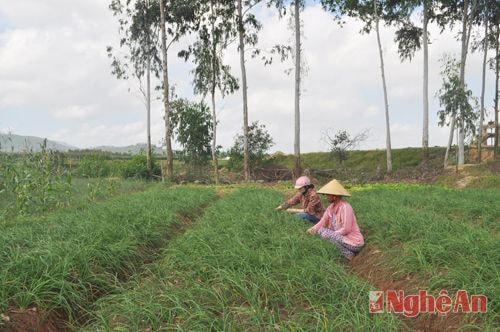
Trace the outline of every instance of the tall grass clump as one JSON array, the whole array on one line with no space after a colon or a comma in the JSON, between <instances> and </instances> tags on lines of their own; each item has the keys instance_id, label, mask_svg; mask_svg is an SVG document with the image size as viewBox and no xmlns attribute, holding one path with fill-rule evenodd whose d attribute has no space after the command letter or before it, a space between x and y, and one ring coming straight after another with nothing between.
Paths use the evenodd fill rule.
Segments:
<instances>
[{"instance_id":1,"label":"tall grass clump","mask_svg":"<svg viewBox=\"0 0 500 332\"><path fill-rule=\"evenodd\" d=\"M362 188L353 195L352 202L365 229L367 242L375 245L385 252L385 256L392 257L387 269L393 269L401 277L412 276L418 279L421 284L436 292L444 288L452 293L460 289L465 289L471 294L485 294L489 300L489 313L481 318L486 329L493 327L500 317L499 293L500 277L498 268L500 264L500 241L499 230L500 210L498 206L500 195L500 189L478 189L464 190L450 189L432 186L404 185L376 185Z\"/></svg>"},{"instance_id":2,"label":"tall grass clump","mask_svg":"<svg viewBox=\"0 0 500 332\"><path fill-rule=\"evenodd\" d=\"M0 216L3 219L17 215L21 215L31 213L36 213L63 206L68 205L68 195L70 191L72 178L66 170L62 167L64 158L61 153L46 149L46 141L41 147L41 152L28 151L21 154L0 153L0 198L3 202L1 205L3 212Z\"/></svg>"},{"instance_id":3,"label":"tall grass clump","mask_svg":"<svg viewBox=\"0 0 500 332\"><path fill-rule=\"evenodd\" d=\"M21 222L5 224L0 235L0 312L4 312L8 307L24 307L35 305L47 310L55 309L63 311L72 318L82 315L97 298L116 290L119 284L142 267L144 263L155 258L158 250L175 231L175 226L182 222L178 214L184 211L190 211L209 201L215 194L213 190L208 188L156 188L147 192L126 196L121 196L99 204L93 204L84 209L69 211L61 211L39 218L27 218Z\"/></svg>"},{"instance_id":4,"label":"tall grass clump","mask_svg":"<svg viewBox=\"0 0 500 332\"><path fill-rule=\"evenodd\" d=\"M84 155L79 163L76 173L81 177L94 178L99 178L109 176L111 168L108 162L107 162L105 153L94 152L88 155Z\"/></svg>"},{"instance_id":5,"label":"tall grass clump","mask_svg":"<svg viewBox=\"0 0 500 332\"><path fill-rule=\"evenodd\" d=\"M282 199L281 194L273 190L244 188L230 193L207 209L199 222L182 236L171 242L163 253L163 259L152 265L148 272L138 276L126 285L121 293L102 298L97 303L94 323L84 328L90 331L97 330L185 330L189 331L212 330L371 330L386 331L397 330L400 326L396 318L388 315L369 315L368 310L368 293L370 285L350 275L344 268L340 255L335 246L305 233L307 226L299 218L272 210Z\"/></svg>"}]
</instances>

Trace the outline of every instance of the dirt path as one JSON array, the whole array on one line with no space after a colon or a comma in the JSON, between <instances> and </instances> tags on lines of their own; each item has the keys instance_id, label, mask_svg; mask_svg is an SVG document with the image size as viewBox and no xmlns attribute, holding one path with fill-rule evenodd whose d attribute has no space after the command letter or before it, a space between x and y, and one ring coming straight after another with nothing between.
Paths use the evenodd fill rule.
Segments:
<instances>
[{"instance_id":1,"label":"dirt path","mask_svg":"<svg viewBox=\"0 0 500 332\"><path fill-rule=\"evenodd\" d=\"M378 291L397 290L403 290L406 295L418 294L419 289L427 290L426 281L413 276L408 276L402 279L395 277L396 273L391 267L390 258L380 249L372 245L368 244L349 264L352 273L374 285ZM410 331L440 332L445 331L455 331L467 322L471 324L476 317L468 316L461 314L456 314L450 313L444 316L430 313L424 313L412 318L405 317L401 314L397 314Z\"/></svg>"},{"instance_id":2,"label":"dirt path","mask_svg":"<svg viewBox=\"0 0 500 332\"><path fill-rule=\"evenodd\" d=\"M0 332L39 332L47 332L68 331L65 323L66 319L61 317L57 313L46 314L48 313L38 311L36 307L25 309L10 309L6 315L1 314Z\"/></svg>"},{"instance_id":3,"label":"dirt path","mask_svg":"<svg viewBox=\"0 0 500 332\"><path fill-rule=\"evenodd\" d=\"M472 176L468 175L463 178L457 181L456 183L456 187L460 189L466 188L472 181L478 178L477 176Z\"/></svg>"}]
</instances>

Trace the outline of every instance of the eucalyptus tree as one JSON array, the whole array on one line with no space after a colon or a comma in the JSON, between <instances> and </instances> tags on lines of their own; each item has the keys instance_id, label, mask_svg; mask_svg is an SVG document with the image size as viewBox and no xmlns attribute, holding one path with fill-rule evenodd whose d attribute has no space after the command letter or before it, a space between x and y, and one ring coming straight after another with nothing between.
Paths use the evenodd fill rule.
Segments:
<instances>
[{"instance_id":1,"label":"eucalyptus tree","mask_svg":"<svg viewBox=\"0 0 500 332\"><path fill-rule=\"evenodd\" d=\"M487 21L488 29L487 37L483 44L484 47L489 46L494 52L494 56L488 60L491 69L495 72L494 103L495 132L494 145L494 156L497 160L499 152L498 148L499 142L499 130L498 132L499 124L498 120L499 110L498 102L499 86L499 68L500 56L499 52L500 36L500 7L495 1L485 1L486 6L485 8L486 14L485 16Z\"/></svg>"},{"instance_id":2,"label":"eucalyptus tree","mask_svg":"<svg viewBox=\"0 0 500 332\"><path fill-rule=\"evenodd\" d=\"M212 157L215 183L219 184L219 173L218 168L216 135L217 131L217 115L216 110L215 95L217 91L221 94L222 98L238 89L239 85L237 79L232 75L230 66L224 63L224 52L227 48L232 36L234 29L234 22L231 18L236 10L234 1L230 0L213 0L207 1L199 0L196 14L199 20L199 26L196 41L185 50L179 52L179 56L184 57L186 61L191 57L195 65L193 72L194 76L193 86L195 94L201 94L204 98L209 93L211 98L212 118Z\"/></svg>"},{"instance_id":3,"label":"eucalyptus tree","mask_svg":"<svg viewBox=\"0 0 500 332\"><path fill-rule=\"evenodd\" d=\"M390 4L386 7L388 15L384 17L397 26L396 36L395 41L398 46L398 52L402 61L407 60L411 61L417 50L422 48L423 56L423 80L422 89L423 114L422 137L423 159L424 164L427 163L429 156L429 102L428 79L429 38L428 25L430 22L436 19L436 10L438 6L438 1L432 0L408 0L404 1L399 1L397 6ZM421 8L422 17L422 27L417 26L412 21L411 16L415 10Z\"/></svg>"},{"instance_id":4,"label":"eucalyptus tree","mask_svg":"<svg viewBox=\"0 0 500 332\"><path fill-rule=\"evenodd\" d=\"M236 26L238 37L238 47L240 58L241 79L243 103L243 138L244 174L245 180L249 180L251 171L250 166L249 137L248 112L248 91L246 70L245 63L245 49L247 44L253 46L257 44L258 38L257 34L262 26L257 20L254 14L251 13L251 9L263 1L261 0L236 0Z\"/></svg>"},{"instance_id":5,"label":"eucalyptus tree","mask_svg":"<svg viewBox=\"0 0 500 332\"><path fill-rule=\"evenodd\" d=\"M443 79L443 83L441 88L438 92L439 102L442 109L438 112L440 126L458 126L458 123L451 121L455 118L461 119L463 125L464 137L475 132L475 122L477 119L477 114L474 109L477 108L477 101L472 95L472 93L462 81L461 74L461 64L452 57L445 55L442 60L443 62L441 75Z\"/></svg>"},{"instance_id":6,"label":"eucalyptus tree","mask_svg":"<svg viewBox=\"0 0 500 332\"><path fill-rule=\"evenodd\" d=\"M248 136L249 132L248 123L248 107L247 86L247 82L245 62L245 44L244 39L245 31L244 20L244 16L242 0L237 0L237 25L239 44L240 63L241 73L242 86L243 106L243 137L244 145L243 143L244 166L244 174L245 180L249 181L250 175L249 153ZM253 25L259 28L259 25L255 24ZM249 1L244 2L248 5ZM250 42L256 41L251 39ZM252 22L256 22L254 19Z\"/></svg>"},{"instance_id":7,"label":"eucalyptus tree","mask_svg":"<svg viewBox=\"0 0 500 332\"><path fill-rule=\"evenodd\" d=\"M465 69L472 26L478 12L478 0L464 0L460 1L444 0L440 2L439 14L436 17L438 24L443 28L446 26L452 26L457 22L461 22L462 27L460 35L461 35L460 77L460 82L463 90L465 86ZM450 123L450 132L444 160L444 167L447 167L448 163L449 152L452 144L455 127L457 127L458 133L458 164L464 164L464 142L465 138L464 123L464 119L456 116L467 112L461 111L453 114ZM457 121L457 126L454 125Z\"/></svg>"},{"instance_id":8,"label":"eucalyptus tree","mask_svg":"<svg viewBox=\"0 0 500 332\"><path fill-rule=\"evenodd\" d=\"M268 0L268 6L274 5L279 11L280 17L286 14L287 7L289 4L293 19L294 37L295 41L293 46L294 70L295 77L294 84L294 165L293 176L297 178L301 175L302 171L301 155L300 150L300 104L302 72L303 72L302 57L302 45L301 41L302 33L301 29L302 23L300 16L301 11L303 11L305 4L305 0L294 0L290 1L284 0ZM291 46L281 45L276 45L273 49L273 53L279 53L283 61L291 50Z\"/></svg>"},{"instance_id":9,"label":"eucalyptus tree","mask_svg":"<svg viewBox=\"0 0 500 332\"><path fill-rule=\"evenodd\" d=\"M165 133L165 141L167 160L167 167L166 172L167 178L172 179L173 175L173 155L171 139L172 135L172 126L171 122L169 77L168 74L168 52L171 46L183 35L187 32L192 30L196 30L198 21L196 15L198 2L187 0L159 0L160 27L161 35L162 71L162 80L164 111Z\"/></svg>"},{"instance_id":10,"label":"eucalyptus tree","mask_svg":"<svg viewBox=\"0 0 500 332\"><path fill-rule=\"evenodd\" d=\"M482 153L482 137L485 108L484 103L485 105L484 97L486 88L485 83L486 79L486 71L488 60L488 48L495 48L495 27L498 27L500 16L500 10L498 5L488 0L482 0L479 4L478 17L477 15L476 25L481 26L484 30L484 34L474 40L472 48L472 52L479 50L483 52L482 77L480 105L479 128L478 133L479 133L477 142L478 156L478 163L481 163Z\"/></svg>"},{"instance_id":11,"label":"eucalyptus tree","mask_svg":"<svg viewBox=\"0 0 500 332\"><path fill-rule=\"evenodd\" d=\"M423 155L423 159L424 163L427 163L429 156L429 108L428 85L428 54L429 56L428 47L429 42L428 29L428 25L430 17L433 12L432 8L433 6L433 1L422 0L423 8L423 27L422 29L423 61L423 122L422 137Z\"/></svg>"},{"instance_id":12,"label":"eucalyptus tree","mask_svg":"<svg viewBox=\"0 0 500 332\"><path fill-rule=\"evenodd\" d=\"M386 156L387 172L392 173L392 154L390 130L389 107L387 93L387 87L385 74L383 53L380 38L379 25L381 17L384 20L387 8L391 8L390 4L397 5L397 2L370 0L321 0L323 7L334 14L336 19L339 20L345 15L357 18L364 22L363 32L368 33L373 29L376 33L380 62L381 74L384 98L386 129Z\"/></svg>"},{"instance_id":13,"label":"eucalyptus tree","mask_svg":"<svg viewBox=\"0 0 500 332\"><path fill-rule=\"evenodd\" d=\"M261 59L266 66L273 62L273 55L279 55L282 61L286 59L290 50L290 46L277 44L273 46L270 50L266 50L256 47L258 40L258 33L263 27L252 12L256 6L265 2L268 7L275 6L282 17L285 13L285 5L283 0L235 0L235 12L232 19L235 23L234 26L233 37L238 39L238 50L240 58L241 81L243 117L243 166L245 180L249 180L251 175L251 167L253 154L250 152L249 141L250 129L248 123L248 91L246 65L246 52L250 50L252 59L258 55L262 55ZM226 19L231 20L228 16Z\"/></svg>"},{"instance_id":14,"label":"eucalyptus tree","mask_svg":"<svg viewBox=\"0 0 500 332\"><path fill-rule=\"evenodd\" d=\"M159 21L157 13L158 11L158 2L153 0L136 1L126 0L112 0L109 6L109 8L118 19L119 25L119 31L122 36L120 43L120 49L127 49L124 55L115 52L111 46L107 47L108 56L112 59L112 74L119 79L128 79L130 75L136 78L139 84L139 88L146 106L147 116L147 121L146 125L147 131L147 167L150 177L152 174L152 159L150 125L151 103L151 71L158 79L160 71L159 47L158 42ZM144 74L146 77L146 88L143 87L143 82Z\"/></svg>"},{"instance_id":15,"label":"eucalyptus tree","mask_svg":"<svg viewBox=\"0 0 500 332\"><path fill-rule=\"evenodd\" d=\"M495 57L493 62L494 66L495 74L495 97L494 101L495 123L495 128L494 151L494 158L497 159L500 153L499 150L499 111L500 113L499 106L499 72L500 68L499 64L500 60L499 48L500 40L500 31L499 20L497 20L496 23L494 39L495 43Z\"/></svg>"},{"instance_id":16,"label":"eucalyptus tree","mask_svg":"<svg viewBox=\"0 0 500 332\"><path fill-rule=\"evenodd\" d=\"M294 110L295 108L294 117L295 121L294 136L294 157L295 161L294 166L294 177L297 178L302 174L300 147L300 101L301 79L301 56L302 52L301 35L301 27L300 12L304 6L304 2L299 0L293 1L294 11L295 45L295 79Z\"/></svg>"},{"instance_id":17,"label":"eucalyptus tree","mask_svg":"<svg viewBox=\"0 0 500 332\"><path fill-rule=\"evenodd\" d=\"M373 13L375 21L375 29L376 33L380 59L380 65L384 96L385 113L386 123L386 148L387 168L387 172L390 173L392 172L392 154L391 141L390 130L389 111L389 107L387 93L387 88L385 74L382 46L381 45L379 27L379 20L377 0L373 0L373 6L374 10Z\"/></svg>"}]
</instances>

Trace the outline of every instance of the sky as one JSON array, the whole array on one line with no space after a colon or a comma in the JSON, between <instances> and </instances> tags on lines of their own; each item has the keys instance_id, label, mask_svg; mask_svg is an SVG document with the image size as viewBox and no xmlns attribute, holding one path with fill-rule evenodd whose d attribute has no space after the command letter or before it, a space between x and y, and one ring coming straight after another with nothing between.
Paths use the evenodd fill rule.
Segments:
<instances>
[{"instance_id":1,"label":"sky","mask_svg":"<svg viewBox=\"0 0 500 332\"><path fill-rule=\"evenodd\" d=\"M104 145L125 146L146 141L146 111L135 81L117 80L111 73L110 60L107 56L106 46L117 46L119 39L117 20L108 8L109 0L70 1L66 0L0 0L0 132L45 137L81 148L88 148ZM340 28L320 5L312 3L303 10L303 55L306 66L301 93L301 152L328 151L323 133L347 130L352 136L368 128L369 138L359 145L359 149L384 149L386 144L384 103L376 34L360 34L362 23L350 19ZM293 59L265 66L261 60L250 58L248 53L247 64L249 122L258 121L266 126L275 143L270 152L293 153L294 135L294 73L286 74L287 69L293 68ZM422 146L422 54L418 51L411 62L401 62L394 41L394 28L382 27L381 34L388 93L392 148ZM430 26L431 37L429 49L429 146L446 146L449 129L438 127L437 113L439 106L436 94L442 83L439 60L445 52L459 57L460 42L456 40L457 30L449 29L441 34L436 26ZM233 143L235 136L242 131L242 90L223 99L218 95L216 102L218 122L217 143L228 149ZM293 43L293 32L287 18L280 19L274 10L261 6L254 10L263 27L259 35L259 48L266 49L277 43ZM191 38L184 38L169 54L170 83L175 85L177 95L198 102L202 97L193 95L191 65L176 57L177 50L187 47ZM479 97L481 89L482 53L473 53L467 58L466 81L475 96ZM152 143L159 145L165 134L161 96L156 93L152 107ZM494 72L487 70L485 105L489 112L486 119L493 119ZM232 44L225 54L225 62L231 66L234 77L241 77L237 44ZM173 148L180 148L174 140Z\"/></svg>"}]
</instances>

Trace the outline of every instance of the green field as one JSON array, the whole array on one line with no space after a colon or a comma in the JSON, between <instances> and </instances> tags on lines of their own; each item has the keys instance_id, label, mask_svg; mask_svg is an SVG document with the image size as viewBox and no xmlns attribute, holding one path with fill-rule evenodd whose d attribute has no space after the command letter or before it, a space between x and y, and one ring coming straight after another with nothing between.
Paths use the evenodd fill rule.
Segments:
<instances>
[{"instance_id":1,"label":"green field","mask_svg":"<svg viewBox=\"0 0 500 332\"><path fill-rule=\"evenodd\" d=\"M17 222L5 224L0 235L0 307L3 312L13 306L18 307L39 306L47 310L61 310L72 318L82 315L98 295L113 292L117 285L141 269L145 261L150 261L169 236L181 222L179 214L194 209L214 198L214 191L207 188L192 190L188 188L178 188L174 190L165 190L161 188L154 188L143 193L120 197L98 204L91 205L85 208L73 210L66 209L39 217L27 217Z\"/></svg>"},{"instance_id":2,"label":"green field","mask_svg":"<svg viewBox=\"0 0 500 332\"><path fill-rule=\"evenodd\" d=\"M334 245L305 233L307 225L293 216L272 209L284 199L284 186L166 187L157 184L139 193L120 195L73 209L66 208L34 217L25 217L6 223L0 236L0 312L7 316L18 308L37 307L45 316L55 312L70 329L90 331L103 330L131 331L142 330L369 330L378 331L430 329L494 330L499 324L500 267L499 209L500 189L455 189L426 185L378 184L350 188L354 197L348 199L355 208L367 245L353 263L345 263ZM488 298L488 313L432 318L430 313L406 319L400 314L369 314L368 309L368 291L381 290L392 285L409 293L422 288L435 295L443 288L451 293L463 288L471 294L485 294Z\"/></svg>"}]
</instances>

